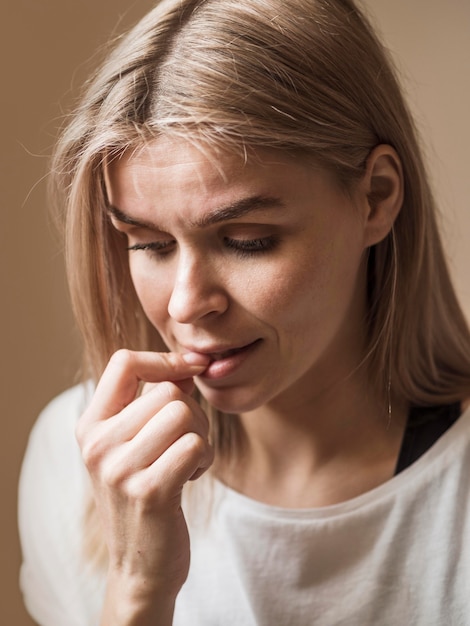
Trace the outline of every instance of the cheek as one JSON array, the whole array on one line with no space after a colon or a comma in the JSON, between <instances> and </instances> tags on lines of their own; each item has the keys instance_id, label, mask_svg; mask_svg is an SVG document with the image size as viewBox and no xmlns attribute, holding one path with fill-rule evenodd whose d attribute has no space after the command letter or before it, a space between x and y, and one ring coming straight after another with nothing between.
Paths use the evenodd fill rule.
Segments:
<instances>
[{"instance_id":1,"label":"cheek","mask_svg":"<svg viewBox=\"0 0 470 626\"><path fill-rule=\"evenodd\" d=\"M301 336L307 332L321 328L326 329L329 325L336 326L347 316L352 307L362 301L361 282L360 278L364 269L362 248L358 246L349 246L347 242L336 241L318 246L315 252L299 255L290 264L267 274L264 283L257 285L252 294L266 318L270 318L273 324L280 325L289 336Z\"/></svg>"},{"instance_id":2,"label":"cheek","mask_svg":"<svg viewBox=\"0 0 470 626\"><path fill-rule=\"evenodd\" d=\"M260 321L270 326L279 333L292 335L302 333L306 318L310 319L314 311L319 309L324 298L329 276L324 259L301 258L297 255L290 260L284 259L282 263L266 263L261 271L252 274L248 279L240 282L244 286L242 290L238 289L238 302L256 318Z\"/></svg>"},{"instance_id":3,"label":"cheek","mask_svg":"<svg viewBox=\"0 0 470 626\"><path fill-rule=\"evenodd\" d=\"M168 291L170 287L164 277L158 271L158 275L141 266L142 264L136 261L130 262L130 272L135 291L142 307L147 317L154 326L160 331L167 315L168 299Z\"/></svg>"}]
</instances>

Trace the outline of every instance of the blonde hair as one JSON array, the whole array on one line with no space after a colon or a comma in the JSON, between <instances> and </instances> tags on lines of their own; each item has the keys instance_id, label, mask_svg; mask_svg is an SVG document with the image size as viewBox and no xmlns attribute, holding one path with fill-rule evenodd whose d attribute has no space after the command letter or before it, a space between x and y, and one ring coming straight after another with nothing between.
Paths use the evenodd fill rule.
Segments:
<instances>
[{"instance_id":1,"label":"blonde hair","mask_svg":"<svg viewBox=\"0 0 470 626\"><path fill-rule=\"evenodd\" d=\"M85 94L58 145L53 166L54 184L65 229L68 270L74 310L84 338L88 371L97 380L112 353L120 347L162 349L160 338L144 316L132 286L123 241L108 223L103 175L103 160L159 136L180 137L209 148L242 151L259 146L307 155L333 172L347 189L362 176L369 152L378 144L391 144L401 159L404 175L405 199L391 235L370 250L368 272L368 357L371 374L384 386L390 377L394 392L411 403L420 405L456 401L470 394L470 335L450 280L438 230L435 206L414 127L390 61L363 12L350 0L162 0L130 33L123 37L87 87ZM214 441L219 450L226 450L236 434L221 414L214 419L219 429Z\"/></svg>"}]
</instances>

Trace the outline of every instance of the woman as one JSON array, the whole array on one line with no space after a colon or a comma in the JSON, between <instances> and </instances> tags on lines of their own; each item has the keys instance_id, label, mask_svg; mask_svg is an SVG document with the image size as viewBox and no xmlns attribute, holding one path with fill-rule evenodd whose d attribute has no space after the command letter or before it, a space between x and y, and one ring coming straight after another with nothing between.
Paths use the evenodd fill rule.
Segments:
<instances>
[{"instance_id":1,"label":"woman","mask_svg":"<svg viewBox=\"0 0 470 626\"><path fill-rule=\"evenodd\" d=\"M89 382L62 395L42 414L31 439L22 474L20 522L24 553L22 584L29 610L40 624L164 625L253 624L469 624L467 585L470 575L468 498L470 363L470 336L450 281L436 223L433 201L412 123L389 62L366 19L351 0L163 0L122 40L90 83L81 104L59 143L53 169L66 236L68 269L75 312L84 336Z\"/></svg>"}]
</instances>

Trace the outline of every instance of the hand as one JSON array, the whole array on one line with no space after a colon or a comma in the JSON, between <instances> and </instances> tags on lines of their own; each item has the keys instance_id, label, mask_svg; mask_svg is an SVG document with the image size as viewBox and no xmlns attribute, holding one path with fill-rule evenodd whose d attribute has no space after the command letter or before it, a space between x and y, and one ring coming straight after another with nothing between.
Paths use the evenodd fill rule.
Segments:
<instances>
[{"instance_id":1,"label":"hand","mask_svg":"<svg viewBox=\"0 0 470 626\"><path fill-rule=\"evenodd\" d=\"M167 353L133 352L121 350L112 357L98 385L91 404L77 425L77 437L85 463L91 476L95 497L109 552L109 565L106 613L110 616L106 624L145 624L147 621L133 621L132 614L163 615L165 602L169 613L188 572L189 564L189 538L181 506L181 494L185 483L200 476L212 463L213 453L208 441L208 420L198 403L189 395L193 388L192 377L203 372L209 361L201 355L182 355ZM142 382L146 383L142 394L138 394ZM172 622L152 621L156 624Z\"/></svg>"}]
</instances>

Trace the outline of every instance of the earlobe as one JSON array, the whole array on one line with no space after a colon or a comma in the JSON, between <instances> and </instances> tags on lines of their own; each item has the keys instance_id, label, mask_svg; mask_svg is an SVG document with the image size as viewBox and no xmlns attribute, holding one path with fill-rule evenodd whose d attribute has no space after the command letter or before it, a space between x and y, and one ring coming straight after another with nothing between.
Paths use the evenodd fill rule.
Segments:
<instances>
[{"instance_id":1,"label":"earlobe","mask_svg":"<svg viewBox=\"0 0 470 626\"><path fill-rule=\"evenodd\" d=\"M376 244L385 238L390 232L402 206L404 194L404 187L402 166L399 156L391 146L382 144L375 147L369 155L363 180L366 202L365 245L369 247Z\"/></svg>"}]
</instances>

